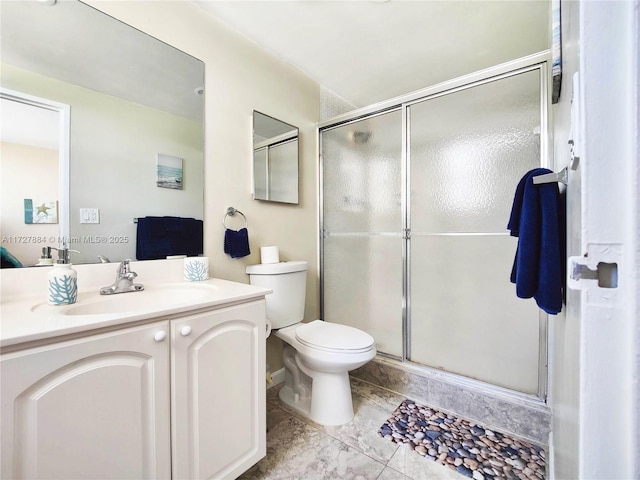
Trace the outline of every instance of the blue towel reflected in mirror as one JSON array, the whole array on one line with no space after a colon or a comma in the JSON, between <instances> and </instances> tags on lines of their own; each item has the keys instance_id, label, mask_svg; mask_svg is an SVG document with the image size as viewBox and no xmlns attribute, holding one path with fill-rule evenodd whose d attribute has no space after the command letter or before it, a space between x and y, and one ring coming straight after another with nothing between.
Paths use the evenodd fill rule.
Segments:
<instances>
[{"instance_id":1,"label":"blue towel reflected in mirror","mask_svg":"<svg viewBox=\"0 0 640 480\"><path fill-rule=\"evenodd\" d=\"M197 256L203 254L203 221L191 218L172 217L168 216L162 217L152 217L148 216L139 218L137 223L136 256L137 260L165 259L167 256L176 255Z\"/></svg>"}]
</instances>

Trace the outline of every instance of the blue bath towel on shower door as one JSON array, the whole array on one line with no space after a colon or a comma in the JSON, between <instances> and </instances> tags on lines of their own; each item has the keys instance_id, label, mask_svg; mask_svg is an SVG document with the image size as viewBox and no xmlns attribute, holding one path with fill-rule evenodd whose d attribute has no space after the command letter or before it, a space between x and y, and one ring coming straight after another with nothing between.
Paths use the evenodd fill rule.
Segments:
<instances>
[{"instance_id":1,"label":"blue bath towel on shower door","mask_svg":"<svg viewBox=\"0 0 640 480\"><path fill-rule=\"evenodd\" d=\"M548 169L538 168L530 171L522 178L517 187L508 227L512 235L519 238L510 280L516 285L516 295L521 298L534 298L540 308L550 314L558 314L562 308L564 277L565 226L564 203L561 197L557 183L533 184L533 177L552 172Z\"/></svg>"}]
</instances>

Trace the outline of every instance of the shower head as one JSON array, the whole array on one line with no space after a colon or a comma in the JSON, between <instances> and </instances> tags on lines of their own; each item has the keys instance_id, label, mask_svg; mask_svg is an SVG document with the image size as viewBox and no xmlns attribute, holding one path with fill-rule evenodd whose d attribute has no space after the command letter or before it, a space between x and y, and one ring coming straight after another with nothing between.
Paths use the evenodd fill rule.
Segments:
<instances>
[{"instance_id":1,"label":"shower head","mask_svg":"<svg viewBox=\"0 0 640 480\"><path fill-rule=\"evenodd\" d=\"M351 140L355 143L358 144L363 144L367 143L370 138L372 134L370 131L354 131L350 133Z\"/></svg>"}]
</instances>

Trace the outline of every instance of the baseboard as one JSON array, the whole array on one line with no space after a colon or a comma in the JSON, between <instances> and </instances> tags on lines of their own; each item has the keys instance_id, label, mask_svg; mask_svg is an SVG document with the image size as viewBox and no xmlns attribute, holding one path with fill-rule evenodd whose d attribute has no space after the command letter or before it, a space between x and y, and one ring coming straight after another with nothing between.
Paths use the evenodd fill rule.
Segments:
<instances>
[{"instance_id":1,"label":"baseboard","mask_svg":"<svg viewBox=\"0 0 640 480\"><path fill-rule=\"evenodd\" d=\"M276 371L271 374L272 382L267 388L271 388L276 386L279 384L284 382L285 378L285 369L283 366L282 368Z\"/></svg>"}]
</instances>

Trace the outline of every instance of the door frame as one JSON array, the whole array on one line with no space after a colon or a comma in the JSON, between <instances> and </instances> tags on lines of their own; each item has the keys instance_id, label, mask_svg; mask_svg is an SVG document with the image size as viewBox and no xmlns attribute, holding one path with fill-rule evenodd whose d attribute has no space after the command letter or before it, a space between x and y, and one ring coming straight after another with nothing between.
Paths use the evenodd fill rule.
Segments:
<instances>
[{"instance_id":1,"label":"door frame","mask_svg":"<svg viewBox=\"0 0 640 480\"><path fill-rule=\"evenodd\" d=\"M58 223L59 227L58 236L58 240L69 238L70 192L69 186L70 166L70 115L71 109L70 105L57 102L47 99L4 88L0 88L0 98L51 111L58 113L58 163L59 167L58 172L58 188L59 192L58 205Z\"/></svg>"}]
</instances>

